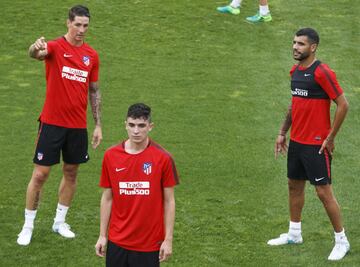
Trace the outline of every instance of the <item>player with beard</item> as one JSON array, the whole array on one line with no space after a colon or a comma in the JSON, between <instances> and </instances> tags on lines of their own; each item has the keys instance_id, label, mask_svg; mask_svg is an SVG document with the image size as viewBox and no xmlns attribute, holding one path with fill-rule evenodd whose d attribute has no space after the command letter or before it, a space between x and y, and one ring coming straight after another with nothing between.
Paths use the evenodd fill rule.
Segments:
<instances>
[{"instance_id":1,"label":"player with beard","mask_svg":"<svg viewBox=\"0 0 360 267\"><path fill-rule=\"evenodd\" d=\"M301 214L304 204L304 190L307 179L315 188L318 196L322 203L333 226L335 237L335 245L328 258L330 260L341 260L351 248L347 239L341 218L339 205L332 190L331 162L334 149L334 140L344 120L348 110L348 103L337 81L335 73L325 64L320 62L315 56L319 41L319 37L316 31L310 28L303 28L296 33L293 42L293 57L300 63L293 66L290 72L291 78L291 85L292 101L278 135L275 145L275 158L280 153L284 154L288 151L288 179L290 220L288 233L282 234L277 238L268 241L269 245L299 244L303 242L301 231ZM335 115L332 124L330 120L330 110L331 100L335 101L336 107ZM286 133L291 128L289 148L286 142Z\"/></svg>"}]
</instances>

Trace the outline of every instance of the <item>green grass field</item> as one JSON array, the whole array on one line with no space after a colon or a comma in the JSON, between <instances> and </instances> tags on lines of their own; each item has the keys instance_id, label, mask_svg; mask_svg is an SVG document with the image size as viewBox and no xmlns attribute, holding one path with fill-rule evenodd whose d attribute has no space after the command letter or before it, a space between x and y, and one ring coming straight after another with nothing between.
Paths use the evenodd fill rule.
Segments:
<instances>
[{"instance_id":1,"label":"green grass field","mask_svg":"<svg viewBox=\"0 0 360 267\"><path fill-rule=\"evenodd\" d=\"M27 47L39 37L44 36L49 40L64 34L67 9L75 3L71 1L47 1L3 0L0 21L0 99L1 124L0 131L1 152L0 169L0 266L104 266L104 260L95 256L94 246L98 238L100 189L98 183L103 153L110 146L125 138L123 124L125 112L130 104L141 101L153 107L155 128L151 136L174 155L181 178L181 184L176 189L177 209L172 259L162 266L199 267L204 266L360 266L359 190L360 102L360 27L357 20L360 10L357 1L343 0L269 0L274 21L267 24L253 25L245 22L245 17L256 13L257 1L244 0L242 11L238 17L216 13L216 7L227 2L193 0L169 1L151 0L122 1L108 0L84 1L93 15L87 40L99 53L101 60L101 87L103 98L103 143L97 151L90 150L91 161L81 167L78 179L78 189L67 219L78 236L73 240L65 240L51 231L57 200L57 190L61 174L60 166L55 166L44 190L31 245L23 248L16 244L17 235L22 226L26 187L31 175L34 144L38 125L36 120L42 107L45 91L44 65L27 57ZM334 69L350 103L350 112L336 140L337 144L333 165L334 190L341 207L347 233L352 246L350 254L340 263L329 263L326 259L333 246L332 228L323 208L312 187L308 184L303 215L303 231L304 245L269 248L265 242L288 229L286 158L274 161L273 148L276 135L290 99L288 72L293 63L291 51L292 38L296 30L306 25L318 29L321 39L317 57ZM89 131L93 129L92 117L89 111Z\"/></svg>"}]
</instances>

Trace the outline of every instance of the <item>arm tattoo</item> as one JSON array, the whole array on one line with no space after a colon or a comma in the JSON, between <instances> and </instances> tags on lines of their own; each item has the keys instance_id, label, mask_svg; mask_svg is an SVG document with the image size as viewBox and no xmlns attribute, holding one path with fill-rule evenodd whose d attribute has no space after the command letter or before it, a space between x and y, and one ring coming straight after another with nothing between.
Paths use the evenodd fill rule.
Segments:
<instances>
[{"instance_id":1,"label":"arm tattoo","mask_svg":"<svg viewBox=\"0 0 360 267\"><path fill-rule=\"evenodd\" d=\"M39 51L35 50L35 47L33 43L29 48L28 52L29 56L35 59L37 59L41 61L45 59L47 53L43 52L44 51Z\"/></svg>"},{"instance_id":2,"label":"arm tattoo","mask_svg":"<svg viewBox=\"0 0 360 267\"><path fill-rule=\"evenodd\" d=\"M29 56L33 58L36 58L36 52L34 46L35 45L31 45L29 48L28 53L29 51Z\"/></svg>"},{"instance_id":3,"label":"arm tattoo","mask_svg":"<svg viewBox=\"0 0 360 267\"><path fill-rule=\"evenodd\" d=\"M96 83L94 83L90 85L89 91L89 95L91 106L93 116L95 123L96 126L100 126L101 124L101 96L100 91Z\"/></svg>"},{"instance_id":4,"label":"arm tattoo","mask_svg":"<svg viewBox=\"0 0 360 267\"><path fill-rule=\"evenodd\" d=\"M292 123L291 109L291 105L289 105L289 107L285 117L285 119L281 127L280 132L284 134L286 134L286 133L289 129Z\"/></svg>"}]
</instances>

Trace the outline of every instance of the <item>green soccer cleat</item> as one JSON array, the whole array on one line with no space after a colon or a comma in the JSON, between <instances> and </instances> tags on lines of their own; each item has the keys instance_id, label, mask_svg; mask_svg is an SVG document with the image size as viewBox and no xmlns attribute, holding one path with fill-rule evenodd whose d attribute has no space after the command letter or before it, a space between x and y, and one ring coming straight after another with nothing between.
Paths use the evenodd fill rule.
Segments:
<instances>
[{"instance_id":1,"label":"green soccer cleat","mask_svg":"<svg viewBox=\"0 0 360 267\"><path fill-rule=\"evenodd\" d=\"M263 16L262 17L258 11L254 16L247 17L246 20L249 22L253 23L264 22L268 22L272 21L272 17L270 13L266 14L268 15Z\"/></svg>"},{"instance_id":2,"label":"green soccer cleat","mask_svg":"<svg viewBox=\"0 0 360 267\"><path fill-rule=\"evenodd\" d=\"M222 13L229 13L235 15L236 15L240 14L240 8L233 8L233 7L229 5L227 6L218 7L217 10L218 11Z\"/></svg>"}]
</instances>

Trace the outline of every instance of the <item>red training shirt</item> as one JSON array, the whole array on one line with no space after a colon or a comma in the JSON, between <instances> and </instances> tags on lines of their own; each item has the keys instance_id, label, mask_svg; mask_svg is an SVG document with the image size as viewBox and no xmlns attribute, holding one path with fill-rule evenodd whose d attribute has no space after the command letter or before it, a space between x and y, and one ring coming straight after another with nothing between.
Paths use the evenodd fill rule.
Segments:
<instances>
[{"instance_id":1,"label":"red training shirt","mask_svg":"<svg viewBox=\"0 0 360 267\"><path fill-rule=\"evenodd\" d=\"M325 64L317 61L307 68L304 68L296 64L292 68L290 72L292 79L292 124L291 128L290 139L299 143L313 145L321 145L331 130L330 109L331 100L335 99L343 93L342 89L339 85L334 72Z\"/></svg>"},{"instance_id":2,"label":"red training shirt","mask_svg":"<svg viewBox=\"0 0 360 267\"><path fill-rule=\"evenodd\" d=\"M150 140L148 147L139 154L129 154L124 150L125 141L121 144L109 148L105 153L102 165L102 172L99 186L106 188L111 188L113 197L110 222L109 227L108 239L119 246L129 250L147 252L159 250L165 236L163 197L163 187L172 187L179 183L179 180L174 161L169 153L156 143Z\"/></svg>"},{"instance_id":3,"label":"red training shirt","mask_svg":"<svg viewBox=\"0 0 360 267\"><path fill-rule=\"evenodd\" d=\"M98 80L99 60L97 52L86 43L78 47L71 45L63 36L47 43L48 54L45 58L46 72L46 82L47 82L45 102L40 117L41 122L53 125L69 128L86 128L86 117L88 98L88 90L90 82L95 82Z\"/></svg>"}]
</instances>

